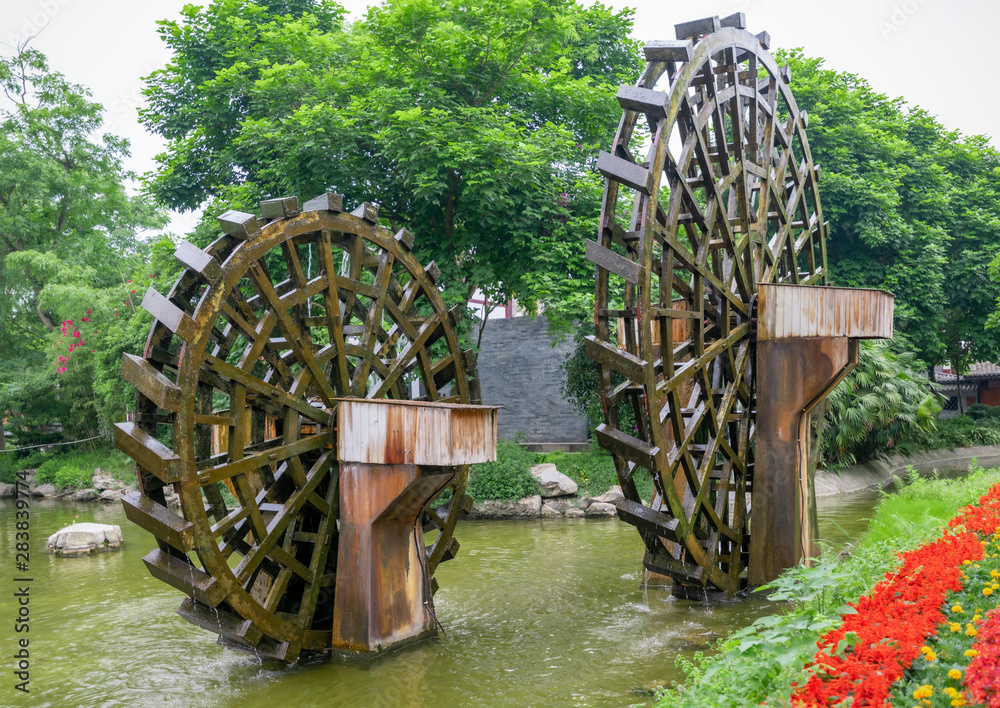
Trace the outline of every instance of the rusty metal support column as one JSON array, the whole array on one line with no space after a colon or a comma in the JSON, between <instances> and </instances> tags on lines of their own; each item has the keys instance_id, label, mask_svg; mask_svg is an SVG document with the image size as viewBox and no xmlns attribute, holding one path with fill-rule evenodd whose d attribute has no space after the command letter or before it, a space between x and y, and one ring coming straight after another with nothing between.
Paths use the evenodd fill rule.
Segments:
<instances>
[{"instance_id":1,"label":"rusty metal support column","mask_svg":"<svg viewBox=\"0 0 1000 708\"><path fill-rule=\"evenodd\" d=\"M375 652L435 634L429 579L424 552L423 529L415 522L421 510L453 476L454 472L429 473L413 464L395 464L342 463L340 467L341 512L332 644L335 648L359 652Z\"/></svg>"},{"instance_id":2,"label":"rusty metal support column","mask_svg":"<svg viewBox=\"0 0 1000 708\"><path fill-rule=\"evenodd\" d=\"M496 459L497 407L424 402L350 398L337 401L337 456L339 461L340 519L331 646L338 650L362 653L376 653L436 634L432 595L421 518L422 509L452 480L459 466ZM455 554L457 542L442 552Z\"/></svg>"},{"instance_id":3,"label":"rusty metal support column","mask_svg":"<svg viewBox=\"0 0 1000 708\"><path fill-rule=\"evenodd\" d=\"M811 435L810 412L857 363L858 343L845 337L770 339L758 342L757 359L759 381L768 383L757 392L757 443L753 489L752 526L748 580L751 589L773 580L785 569L818 555L816 543L816 510L814 488L814 467L809 459Z\"/></svg>"}]
</instances>

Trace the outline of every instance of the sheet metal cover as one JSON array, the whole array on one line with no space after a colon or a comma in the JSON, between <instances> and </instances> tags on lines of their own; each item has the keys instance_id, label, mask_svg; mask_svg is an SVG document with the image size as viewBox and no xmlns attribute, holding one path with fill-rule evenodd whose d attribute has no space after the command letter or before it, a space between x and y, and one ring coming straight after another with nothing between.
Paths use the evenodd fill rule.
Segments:
<instances>
[{"instance_id":1,"label":"sheet metal cover","mask_svg":"<svg viewBox=\"0 0 1000 708\"><path fill-rule=\"evenodd\" d=\"M758 340L772 339L810 337L891 338L893 334L893 319L894 297L891 293L881 290L781 284L759 284L758 289Z\"/></svg>"},{"instance_id":2,"label":"sheet metal cover","mask_svg":"<svg viewBox=\"0 0 1000 708\"><path fill-rule=\"evenodd\" d=\"M347 462L363 462L373 464L410 464L434 466L452 466L492 461L496 459L497 426L497 406L404 401L355 399L338 399L338 459Z\"/></svg>"}]
</instances>

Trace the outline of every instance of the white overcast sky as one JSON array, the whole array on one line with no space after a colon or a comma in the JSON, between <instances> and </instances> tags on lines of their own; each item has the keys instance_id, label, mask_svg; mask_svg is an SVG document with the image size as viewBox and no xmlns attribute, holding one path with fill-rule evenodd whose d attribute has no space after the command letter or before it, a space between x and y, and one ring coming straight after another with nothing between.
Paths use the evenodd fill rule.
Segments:
<instances>
[{"instance_id":1,"label":"white overcast sky","mask_svg":"<svg viewBox=\"0 0 1000 708\"><path fill-rule=\"evenodd\" d=\"M1000 93L996 90L996 35L1000 22L1000 3L995 0L824 0L611 0L614 8L635 7L635 37L643 41L674 38L673 24L706 16L745 12L749 31L769 31L773 47L803 47L807 55L824 57L828 67L863 75L877 91L902 98L935 114L946 127L967 133L1000 136ZM177 18L184 0L3 0L0 41L8 45L46 25L32 45L48 55L51 67L90 89L106 110L105 130L128 138L133 146L129 168L139 174L154 169L154 156L163 149L163 140L146 133L137 121L135 108L141 101L141 77L164 64L169 57L156 32L156 20ZM196 222L195 215L176 215L169 229L181 235ZM370 3L363 0L341 0L353 17L360 17Z\"/></svg>"}]
</instances>

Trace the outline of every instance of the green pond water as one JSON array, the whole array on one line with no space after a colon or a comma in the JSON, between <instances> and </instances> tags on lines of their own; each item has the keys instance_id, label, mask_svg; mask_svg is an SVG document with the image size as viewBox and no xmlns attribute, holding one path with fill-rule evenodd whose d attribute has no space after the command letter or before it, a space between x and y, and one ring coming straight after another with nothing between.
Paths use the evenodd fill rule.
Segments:
<instances>
[{"instance_id":1,"label":"green pond water","mask_svg":"<svg viewBox=\"0 0 1000 708\"><path fill-rule=\"evenodd\" d=\"M673 661L707 648L709 642L776 608L765 600L707 604L673 599L665 589L641 587L642 544L634 528L615 519L461 523L456 534L462 545L460 555L437 570L441 588L435 598L436 613L447 634L392 653L364 666L321 657L290 666L222 649L210 633L188 624L175 613L183 595L149 576L140 558L154 545L151 535L128 522L119 505L101 506L34 500L31 507L30 633L15 635L14 505L0 501L0 542L6 566L0 598L0 645L3 653L0 706L106 707L177 706L293 708L299 706L404 707L459 708L469 706L626 706L644 702L645 690L680 678ZM45 552L46 537L65 526L81 521L120 524L127 542L121 552L82 558L54 558ZM820 501L820 530L825 539L839 546L862 533L875 499L873 492ZM30 695L15 692L11 670L16 637L30 637Z\"/></svg>"}]
</instances>

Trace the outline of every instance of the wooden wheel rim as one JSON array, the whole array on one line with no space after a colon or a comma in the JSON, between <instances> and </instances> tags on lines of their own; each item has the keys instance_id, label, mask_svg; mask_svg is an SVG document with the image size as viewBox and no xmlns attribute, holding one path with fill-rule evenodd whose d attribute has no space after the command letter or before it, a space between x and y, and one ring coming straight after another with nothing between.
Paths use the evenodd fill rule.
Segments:
<instances>
[{"instance_id":1,"label":"wooden wheel rim","mask_svg":"<svg viewBox=\"0 0 1000 708\"><path fill-rule=\"evenodd\" d=\"M178 248L178 257L188 265L166 299L151 290L143 304L155 314L144 357L166 387L178 390L176 407L139 385L138 426L153 434L157 423L173 422L182 520L165 509L162 487L148 470L142 469L144 506L164 523L143 524L157 536L161 552L187 563L193 550L202 565L191 564L191 585L175 583L194 598L182 605L183 616L242 648L256 647L290 661L303 649L321 650L330 647L329 617L315 617L317 605L332 611L333 584L329 577L337 556L337 481L335 399L344 396L407 398L406 376L420 378L429 400L470 403L469 356L460 350L453 319L435 286L436 265L424 269L408 250L413 238L403 230L395 236L377 224L374 208L365 204L352 215L322 208L278 218L260 228L233 229L205 250ZM452 502L445 513L424 512L424 525L439 532L426 550L428 573L452 556L454 526L466 504ZM245 437L252 412L274 411L275 438L256 441ZM207 428L228 417L229 452L207 459ZM214 490L223 479L232 479L238 504L224 513L213 507L221 497ZM468 467L458 467L447 488L455 499L464 501ZM282 257L289 278L273 283L267 266ZM211 398L225 392L234 414L212 412ZM298 255L303 247L315 248L316 266L305 269ZM339 274L332 255L337 248L348 266ZM318 345L317 331L327 330L328 345ZM257 296L252 305L243 292L249 284ZM261 402L238 406L254 393ZM234 352L241 355L237 365L225 361ZM294 585L301 598L283 596ZM205 605L216 614L218 628L214 627ZM250 475L260 475L257 488L250 487ZM343 318L326 318L338 306ZM232 221L229 213L220 218L225 228ZM320 317L309 314L316 300ZM174 383L162 374L177 371ZM257 583L266 572L271 582Z\"/></svg>"},{"instance_id":2,"label":"wooden wheel rim","mask_svg":"<svg viewBox=\"0 0 1000 708\"><path fill-rule=\"evenodd\" d=\"M598 242L587 246L598 267L595 307L596 335L586 346L598 364L606 423L598 428L598 440L613 453L626 500L622 517L638 526L647 547L646 565L671 575L676 582L734 593L744 585L750 514L747 493L752 490L755 398L753 301L760 282L826 283L825 232L817 187L819 169L813 167L805 132L807 118L799 112L783 72L766 50L767 35L756 37L742 29L741 15L721 21L710 17L701 41L654 42L646 46L647 68L634 87L622 87L617 95L625 110L610 154L602 154L597 167L607 177ZM642 506L632 477L645 468L654 478L654 496ZM644 118L650 140L645 163L635 160L637 129ZM628 230L618 223L619 193L634 192ZM636 428L623 430L623 407L632 408ZM668 91L654 90L661 77L669 81Z\"/></svg>"}]
</instances>

